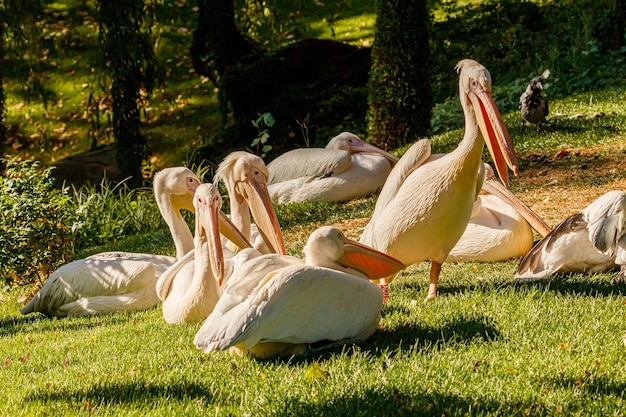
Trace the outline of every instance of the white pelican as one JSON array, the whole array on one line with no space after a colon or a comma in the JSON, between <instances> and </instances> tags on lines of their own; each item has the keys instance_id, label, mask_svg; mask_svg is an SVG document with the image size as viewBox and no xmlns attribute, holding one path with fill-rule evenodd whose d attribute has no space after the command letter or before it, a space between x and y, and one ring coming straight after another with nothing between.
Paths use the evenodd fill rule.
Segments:
<instances>
[{"instance_id":1,"label":"white pelican","mask_svg":"<svg viewBox=\"0 0 626 417\"><path fill-rule=\"evenodd\" d=\"M246 239L226 216L220 216L222 200L216 187L212 184L201 184L196 191L193 202L196 214L194 242L194 250L179 260L160 276L156 284L156 292L162 301L163 316L168 323L177 324L198 322L204 320L210 313L221 295L221 285L225 270L223 249L220 234L220 230L233 242L241 247L249 246Z\"/></svg>"},{"instance_id":2,"label":"white pelican","mask_svg":"<svg viewBox=\"0 0 626 417\"><path fill-rule=\"evenodd\" d=\"M533 247L529 253L521 260L514 277L516 281L533 281L542 279L550 275L574 272L585 273L597 273L610 271L621 266L621 270L615 280L624 280L626 272L626 192L618 191L610 191L600 197L580 212L567 218Z\"/></svg>"},{"instance_id":3,"label":"white pelican","mask_svg":"<svg viewBox=\"0 0 626 417\"><path fill-rule=\"evenodd\" d=\"M228 191L230 206L230 216L232 221L252 244L252 246L264 253L273 253L286 254L282 235L267 189L267 183L269 174L266 165L260 157L244 151L237 151L229 154L219 166L214 177L214 183L224 182ZM256 223L254 228L251 222L250 211Z\"/></svg>"},{"instance_id":4,"label":"white pelican","mask_svg":"<svg viewBox=\"0 0 626 417\"><path fill-rule=\"evenodd\" d=\"M484 176L481 159L485 142L488 147L503 183L508 186L507 164L517 176L516 160L509 135L491 96L491 76L487 69L475 61L466 59L459 62L456 67L459 74L459 94L465 117L465 134L457 148L449 153L427 162L431 154L429 141L425 139L417 142L407 150L391 172L380 194L370 221L363 232L361 242L393 256L408 265L426 260L431 260L430 282L427 300L435 298L441 265L464 232L471 216L475 200L481 188Z\"/></svg>"},{"instance_id":5,"label":"white pelican","mask_svg":"<svg viewBox=\"0 0 626 417\"><path fill-rule=\"evenodd\" d=\"M189 169L182 167L164 169L155 176L153 185L155 197L160 211L169 228L176 247L176 258L170 256L140 253L114 252L107 252L95 255L63 265L50 276L39 291L27 305L19 311L23 314L38 312L51 316L80 316L147 309L157 305L159 300L155 291L156 279L175 261L193 248L193 237L189 228L180 213L181 209L193 210L192 200L195 191L200 183L196 175Z\"/></svg>"},{"instance_id":6,"label":"white pelican","mask_svg":"<svg viewBox=\"0 0 626 417\"><path fill-rule=\"evenodd\" d=\"M346 201L370 194L379 192L398 158L370 144L364 142L357 136L349 132L343 132L331 140L325 148L309 148L297 149L284 153L268 164L269 176L268 188L272 201L276 203L288 203L308 201Z\"/></svg>"},{"instance_id":7,"label":"white pelican","mask_svg":"<svg viewBox=\"0 0 626 417\"><path fill-rule=\"evenodd\" d=\"M224 293L213 311L196 334L194 342L199 349L207 352L235 347L235 351L245 352L262 357L305 352L310 344L318 342L325 346L359 342L370 336L377 328L383 303L383 294L380 288L369 281L393 274L404 268L403 264L385 254L346 238L338 229L325 225L312 233L304 249L305 261L290 256L264 255L246 262L235 271L224 288Z\"/></svg>"},{"instance_id":8,"label":"white pelican","mask_svg":"<svg viewBox=\"0 0 626 417\"><path fill-rule=\"evenodd\" d=\"M470 220L462 236L448 255L445 261L456 262L474 261L479 262L494 262L524 256L534 245L533 234L533 228L544 238L550 231L549 226L534 212L498 181L489 165L484 164L485 178L481 191L475 202Z\"/></svg>"}]
</instances>

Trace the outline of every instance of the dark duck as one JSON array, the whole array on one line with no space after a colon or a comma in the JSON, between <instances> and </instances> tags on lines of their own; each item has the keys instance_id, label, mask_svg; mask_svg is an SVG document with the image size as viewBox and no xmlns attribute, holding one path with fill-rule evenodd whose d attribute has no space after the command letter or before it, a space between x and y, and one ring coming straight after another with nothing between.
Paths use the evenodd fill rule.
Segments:
<instances>
[{"instance_id":1,"label":"dark duck","mask_svg":"<svg viewBox=\"0 0 626 417\"><path fill-rule=\"evenodd\" d=\"M543 90L543 81L541 77L534 77L530 82L523 94L520 97L519 104L519 108L521 112L522 120L522 127L521 132L524 132L526 122L537 125L537 133L541 131L541 126L548 114L548 100Z\"/></svg>"}]
</instances>

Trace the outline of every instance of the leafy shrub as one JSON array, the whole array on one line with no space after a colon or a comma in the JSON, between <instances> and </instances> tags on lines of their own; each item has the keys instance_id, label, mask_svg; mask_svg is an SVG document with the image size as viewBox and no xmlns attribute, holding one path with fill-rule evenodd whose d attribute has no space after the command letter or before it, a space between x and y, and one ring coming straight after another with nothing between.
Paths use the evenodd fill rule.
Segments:
<instances>
[{"instance_id":1,"label":"leafy shrub","mask_svg":"<svg viewBox=\"0 0 626 417\"><path fill-rule=\"evenodd\" d=\"M2 213L2 221L0 225L0 245L3 249L0 253L0 278L7 284L28 284L43 281L60 265L72 259L74 246L72 216L69 203L71 197L67 188L55 189L53 185L54 181L49 168L40 173L36 162L18 162L14 160L7 160L5 177L0 177L0 209Z\"/></svg>"},{"instance_id":2,"label":"leafy shrub","mask_svg":"<svg viewBox=\"0 0 626 417\"><path fill-rule=\"evenodd\" d=\"M21 285L43 283L52 272L61 265L72 260L77 250L113 242L122 237L163 227L164 223L150 189L130 189L125 183L113 184L105 178L98 187L86 186L72 191L69 187L55 188L50 168L41 171L37 162L8 160L5 176L0 178L0 204L2 215L0 226L0 244L3 250L0 254L0 279L7 285L17 284Z\"/></svg>"}]
</instances>

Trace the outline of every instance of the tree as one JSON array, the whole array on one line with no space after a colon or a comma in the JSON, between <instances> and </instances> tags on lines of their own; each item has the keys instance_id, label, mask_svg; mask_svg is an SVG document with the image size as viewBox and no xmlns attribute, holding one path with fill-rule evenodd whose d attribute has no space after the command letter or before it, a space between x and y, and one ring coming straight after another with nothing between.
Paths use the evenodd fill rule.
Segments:
<instances>
[{"instance_id":1,"label":"tree","mask_svg":"<svg viewBox=\"0 0 626 417\"><path fill-rule=\"evenodd\" d=\"M111 93L113 97L113 131L117 143L116 160L121 178L130 178L129 185L135 187L141 185L142 181L141 165L146 153L146 140L141 132L140 109L141 93L150 94L156 84L158 64L153 50L149 29L143 23L149 13L143 0L98 0L100 36L107 68L112 79Z\"/></svg>"},{"instance_id":2,"label":"tree","mask_svg":"<svg viewBox=\"0 0 626 417\"><path fill-rule=\"evenodd\" d=\"M269 132L272 149L269 158L296 146L296 137L301 131L300 123L308 118L310 122L307 133L311 139L310 145L324 146L329 138L344 130L351 130L356 126L363 126L367 107L366 86L370 65L370 50L331 40L305 39L271 52L263 52L241 34L235 23L234 0L198 0L198 25L194 33L191 54L195 69L199 74L209 77L219 90L220 108L225 122L228 116L232 116L232 124L221 130L209 145L197 151L196 163L206 159L218 162L229 151L248 147L258 133L252 124L262 114L271 113L276 122Z\"/></svg>"},{"instance_id":3,"label":"tree","mask_svg":"<svg viewBox=\"0 0 626 417\"><path fill-rule=\"evenodd\" d=\"M377 11L376 30L372 53L372 66L369 82L369 100L368 126L370 142L378 146L395 148L403 144L413 142L427 134L431 117L432 96L429 81L429 21L426 0L407 1L401 0L377 0Z\"/></svg>"}]
</instances>

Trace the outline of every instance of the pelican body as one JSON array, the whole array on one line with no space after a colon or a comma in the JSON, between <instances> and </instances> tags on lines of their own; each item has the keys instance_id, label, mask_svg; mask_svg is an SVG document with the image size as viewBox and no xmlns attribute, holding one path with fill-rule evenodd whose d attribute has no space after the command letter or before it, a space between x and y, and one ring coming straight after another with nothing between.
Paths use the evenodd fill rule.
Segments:
<instances>
[{"instance_id":1,"label":"pelican body","mask_svg":"<svg viewBox=\"0 0 626 417\"><path fill-rule=\"evenodd\" d=\"M508 186L507 164L517 175L516 159L509 134L491 96L491 76L485 67L475 61L467 59L459 62L456 67L459 74L459 94L465 117L465 135L456 149L438 158L431 158L430 142L425 139L417 141L401 158L391 172L380 194L370 221L359 241L384 252L408 265L427 260L431 261L430 283L427 299L435 299L441 265L463 234L471 217L474 203L483 183L484 175L481 159L485 140L493 159L498 173L504 184Z\"/></svg>"},{"instance_id":2,"label":"pelican body","mask_svg":"<svg viewBox=\"0 0 626 417\"><path fill-rule=\"evenodd\" d=\"M81 316L148 309L158 304L159 300L155 291L155 284L159 276L178 259L193 248L193 237L185 221L180 214L181 209L193 210L192 200L195 191L200 183L196 175L189 169L182 167L166 168L155 175L153 186L157 205L169 228L176 247L176 257L143 253L107 252L94 255L84 259L74 261L62 266L52 273L39 291L26 306L19 311L23 314L39 312L49 316Z\"/></svg>"},{"instance_id":3,"label":"pelican body","mask_svg":"<svg viewBox=\"0 0 626 417\"><path fill-rule=\"evenodd\" d=\"M615 279L624 280L626 271L626 192L618 191L610 191L597 199L580 212L567 218L538 243L522 258L514 277L516 281L532 281L539 280L551 275L574 272L583 273L597 273L610 271L621 266L621 270Z\"/></svg>"},{"instance_id":4,"label":"pelican body","mask_svg":"<svg viewBox=\"0 0 626 417\"><path fill-rule=\"evenodd\" d=\"M343 132L331 140L325 148L310 148L296 149L285 153L272 161L268 166L270 175L268 188L272 202L284 204L307 201L346 201L370 194L379 192L398 158L374 146L362 141L359 137L349 132Z\"/></svg>"},{"instance_id":5,"label":"pelican body","mask_svg":"<svg viewBox=\"0 0 626 417\"><path fill-rule=\"evenodd\" d=\"M489 165L484 164L485 178L482 188L475 202L470 220L462 236L448 255L446 261L457 262L473 261L478 262L493 262L522 257L531 249L534 243L533 228L543 237L550 233L550 228L537 214L521 201L507 188L498 181Z\"/></svg>"},{"instance_id":6,"label":"pelican body","mask_svg":"<svg viewBox=\"0 0 626 417\"><path fill-rule=\"evenodd\" d=\"M395 273L404 268L403 264L387 255L348 239L336 227L324 226L312 233L305 247L305 261L290 256L266 255L251 259L236 270L225 287L223 296L196 335L194 342L198 348L206 352L231 348L260 357L307 352L311 344L319 342L324 346L359 342L373 334L378 326L383 300L383 294L380 288L368 280Z\"/></svg>"}]
</instances>

